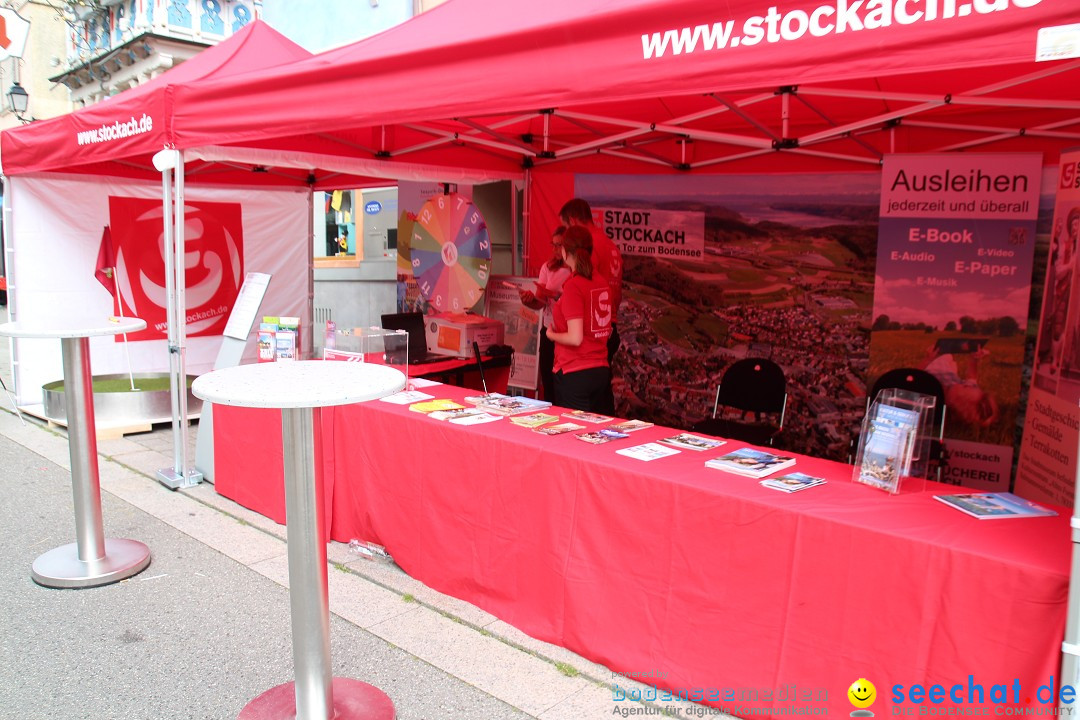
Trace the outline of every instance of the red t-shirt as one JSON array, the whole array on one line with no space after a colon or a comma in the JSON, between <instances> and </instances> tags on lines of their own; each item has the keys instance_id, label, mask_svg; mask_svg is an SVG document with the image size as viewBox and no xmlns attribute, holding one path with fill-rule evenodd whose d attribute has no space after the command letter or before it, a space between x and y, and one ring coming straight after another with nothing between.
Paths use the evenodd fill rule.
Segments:
<instances>
[{"instance_id":1,"label":"red t-shirt","mask_svg":"<svg viewBox=\"0 0 1080 720\"><path fill-rule=\"evenodd\" d=\"M594 276L598 274L605 279L611 289L613 312L616 316L621 303L623 267L622 255L618 245L607 236L602 229L595 225L588 226L593 238L593 249L591 257L593 266ZM613 316L613 322L618 321Z\"/></svg>"},{"instance_id":2,"label":"red t-shirt","mask_svg":"<svg viewBox=\"0 0 1080 720\"><path fill-rule=\"evenodd\" d=\"M611 291L606 281L596 273L591 280L574 273L563 285L562 295L553 308L553 330L566 333L569 319L583 319L583 337L581 345L576 348L555 342L554 371L568 373L597 367L608 366L607 353L607 339L611 335L614 316Z\"/></svg>"}]
</instances>

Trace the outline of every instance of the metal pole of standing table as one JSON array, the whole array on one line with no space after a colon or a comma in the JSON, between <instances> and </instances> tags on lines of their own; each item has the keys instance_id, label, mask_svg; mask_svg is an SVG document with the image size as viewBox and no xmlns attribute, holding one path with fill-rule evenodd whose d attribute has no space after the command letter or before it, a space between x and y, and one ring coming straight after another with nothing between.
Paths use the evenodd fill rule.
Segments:
<instances>
[{"instance_id":1,"label":"metal pole of standing table","mask_svg":"<svg viewBox=\"0 0 1080 720\"><path fill-rule=\"evenodd\" d=\"M332 676L330 662L329 609L326 547L323 541L322 474L315 450L321 446L321 410L308 408L282 408L283 453L286 501L286 511L295 687L297 718L323 720L333 716Z\"/></svg>"},{"instance_id":2,"label":"metal pole of standing table","mask_svg":"<svg viewBox=\"0 0 1080 720\"><path fill-rule=\"evenodd\" d=\"M282 414L282 443L285 492L294 680L271 688L244 705L238 720L392 720L396 715L392 700L378 688L358 680L332 676L330 648L330 623L322 466L320 461L322 408L370 400L402 389L406 378L394 368L356 363L298 361L222 368L197 378L191 392L205 401L247 407L278 408Z\"/></svg>"}]
</instances>

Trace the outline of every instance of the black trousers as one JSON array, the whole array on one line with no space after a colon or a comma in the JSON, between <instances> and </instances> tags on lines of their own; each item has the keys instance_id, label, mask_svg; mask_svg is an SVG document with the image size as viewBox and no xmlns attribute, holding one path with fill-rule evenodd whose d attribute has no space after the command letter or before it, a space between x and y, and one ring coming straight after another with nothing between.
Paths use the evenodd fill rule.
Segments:
<instances>
[{"instance_id":1,"label":"black trousers","mask_svg":"<svg viewBox=\"0 0 1080 720\"><path fill-rule=\"evenodd\" d=\"M555 403L562 407L613 416L615 411L611 382L610 367L596 367L569 373L558 372L554 374Z\"/></svg>"},{"instance_id":2,"label":"black trousers","mask_svg":"<svg viewBox=\"0 0 1080 720\"><path fill-rule=\"evenodd\" d=\"M619 348L621 343L620 334L619 336L617 325L613 323L612 326L612 332L607 341L607 350L609 367L612 364L614 356Z\"/></svg>"},{"instance_id":3,"label":"black trousers","mask_svg":"<svg viewBox=\"0 0 1080 720\"><path fill-rule=\"evenodd\" d=\"M553 369L555 344L547 336L547 328L542 326L541 330L538 353L539 373L544 400L553 402L555 397Z\"/></svg>"}]
</instances>

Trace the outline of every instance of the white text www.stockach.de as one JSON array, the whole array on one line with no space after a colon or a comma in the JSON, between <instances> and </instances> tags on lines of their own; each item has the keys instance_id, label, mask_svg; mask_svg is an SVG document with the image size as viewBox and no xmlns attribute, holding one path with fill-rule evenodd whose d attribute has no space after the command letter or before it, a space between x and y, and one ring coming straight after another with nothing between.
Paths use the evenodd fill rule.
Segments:
<instances>
[{"instance_id":1,"label":"white text www.stockach.de","mask_svg":"<svg viewBox=\"0 0 1080 720\"><path fill-rule=\"evenodd\" d=\"M119 121L109 124L104 124L97 128L77 132L77 140L79 145L85 145L110 141L125 138L153 131L153 119L144 113L138 121L133 116L127 121Z\"/></svg>"},{"instance_id":2,"label":"white text www.stockach.de","mask_svg":"<svg viewBox=\"0 0 1080 720\"><path fill-rule=\"evenodd\" d=\"M797 40L808 34L815 37L868 30L878 30L896 25L905 25L967 17L973 13L981 15L1018 8L1031 8L1043 0L839 0L831 4L823 4L812 10L798 9L784 12L775 6L770 7L765 15L747 18L742 24L742 35L734 34L735 21L729 20L641 35L644 59L659 58L669 53L675 55L768 43Z\"/></svg>"},{"instance_id":3,"label":"white text www.stockach.de","mask_svg":"<svg viewBox=\"0 0 1080 720\"><path fill-rule=\"evenodd\" d=\"M198 311L187 314L187 323L189 324L206 319L225 315L229 309L227 305L220 305L219 307L202 311ZM168 326L167 322L159 322L154 325L156 330L163 332L167 330Z\"/></svg>"}]
</instances>

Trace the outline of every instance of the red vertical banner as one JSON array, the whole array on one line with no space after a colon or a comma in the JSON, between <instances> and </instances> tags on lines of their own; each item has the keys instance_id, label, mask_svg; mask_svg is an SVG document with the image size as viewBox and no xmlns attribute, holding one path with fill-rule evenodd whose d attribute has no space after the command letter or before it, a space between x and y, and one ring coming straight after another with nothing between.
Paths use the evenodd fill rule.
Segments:
<instances>
[{"instance_id":1,"label":"red vertical banner","mask_svg":"<svg viewBox=\"0 0 1080 720\"><path fill-rule=\"evenodd\" d=\"M1041 167L1041 154L989 154L887 155L883 169L868 386L886 370L903 367L922 368L939 378L945 391L948 460L945 481L995 492L1009 490L1023 366L1025 328L1031 287Z\"/></svg>"},{"instance_id":2,"label":"red vertical banner","mask_svg":"<svg viewBox=\"0 0 1080 720\"><path fill-rule=\"evenodd\" d=\"M1080 267L1075 256L1080 248L1080 148L1061 154L1048 261L1036 349L1036 356L1017 473L1016 492L1029 499L1071 506L1074 500L1080 442Z\"/></svg>"},{"instance_id":3,"label":"red vertical banner","mask_svg":"<svg viewBox=\"0 0 1080 720\"><path fill-rule=\"evenodd\" d=\"M244 255L241 205L237 203L190 201L185 204L185 258L187 333L189 337L218 335L223 332L244 277ZM116 256L116 281L125 312L145 320L148 326L145 330L127 335L130 340L154 340L167 338L167 297L165 275L163 226L163 208L160 200L110 196L109 201L111 235Z\"/></svg>"}]
</instances>

